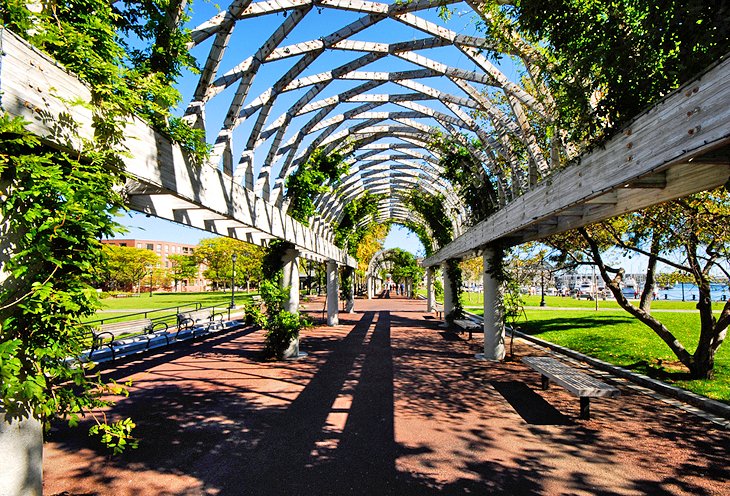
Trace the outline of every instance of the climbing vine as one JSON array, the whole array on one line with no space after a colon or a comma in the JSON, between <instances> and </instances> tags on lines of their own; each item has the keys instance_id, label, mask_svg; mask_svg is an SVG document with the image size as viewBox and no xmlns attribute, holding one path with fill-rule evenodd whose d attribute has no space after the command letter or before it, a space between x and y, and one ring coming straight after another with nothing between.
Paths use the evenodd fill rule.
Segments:
<instances>
[{"instance_id":1,"label":"climbing vine","mask_svg":"<svg viewBox=\"0 0 730 496\"><path fill-rule=\"evenodd\" d=\"M358 226L358 224L365 219L373 219L377 211L378 203L383 199L385 195L375 195L366 190L362 195L349 202L344 205L343 212L339 224L334 228L335 236L334 241L335 245L341 248L348 247L348 251L352 256L356 256L357 248L361 240L368 231L368 225Z\"/></svg>"},{"instance_id":2,"label":"climbing vine","mask_svg":"<svg viewBox=\"0 0 730 496\"><path fill-rule=\"evenodd\" d=\"M68 418L71 424L77 423L80 414L110 404L103 396L110 393L125 394L125 390L114 384L105 384L97 377L87 376L88 367L70 365L67 358L79 356L87 345L81 320L94 314L99 305L94 288L97 270L105 261L99 238L113 234L119 228L113 217L122 207L121 198L113 188L119 181L119 175L108 173L118 160L114 154L104 150L85 150L83 162L68 154L50 150L26 130L24 121L1 116L0 122L0 183L3 194L0 204L0 236L3 240L3 270L7 276L0 284L0 396L2 410L11 418L32 416L46 422L55 417ZM109 424L99 421L92 429L116 452L135 443L130 434L133 423L126 419Z\"/></svg>"},{"instance_id":3,"label":"climbing vine","mask_svg":"<svg viewBox=\"0 0 730 496\"><path fill-rule=\"evenodd\" d=\"M452 184L467 210L467 221L473 225L486 218L498 209L498 197L494 186L482 166L470 151L453 136L447 137L440 133L435 133L430 145L431 149L437 150L440 156L439 164L443 169L441 176ZM481 143L474 141L471 145L476 149L481 149Z\"/></svg>"},{"instance_id":4,"label":"climbing vine","mask_svg":"<svg viewBox=\"0 0 730 496\"><path fill-rule=\"evenodd\" d=\"M33 416L46 422L59 416L76 425L80 415L109 404L109 394L126 394L124 388L89 374L88 367L71 363L67 358L78 356L87 345L81 320L93 314L98 306L95 275L105 262L99 239L113 234L118 228L114 215L125 207L116 189L122 182L121 146L124 116L137 112L193 154L193 161L204 159L208 149L201 141L202 133L177 120L169 120L169 107L181 98L171 83L192 60L182 48L189 37L179 26L186 19L180 3L154 0L140 4L94 0L72 0L56 3L33 3L33 12L22 2L5 2L0 5L0 23L55 59L86 82L92 91L94 141L85 142L71 154L48 146L26 131L24 121L0 115L0 217L3 272L0 287L0 399L5 415L11 418ZM102 442L116 453L137 443L130 435L134 424L129 418L109 424L97 418L90 432L99 435ZM57 122L70 136L74 134L74 123Z\"/></svg>"},{"instance_id":5,"label":"climbing vine","mask_svg":"<svg viewBox=\"0 0 730 496\"><path fill-rule=\"evenodd\" d=\"M459 260L453 259L446 260L446 267L445 269L449 279L451 291L453 298L453 310L445 316L445 320L451 325L455 319L463 318L464 313L463 306L461 301L463 278L462 270L459 264Z\"/></svg>"},{"instance_id":6,"label":"climbing vine","mask_svg":"<svg viewBox=\"0 0 730 496\"><path fill-rule=\"evenodd\" d=\"M404 203L413 211L421 215L421 216L428 225L439 248L443 247L451 241L453 236L453 230L449 214L448 216L444 204L444 196L440 194L436 195L432 195L420 190L415 189L404 199Z\"/></svg>"},{"instance_id":7,"label":"climbing vine","mask_svg":"<svg viewBox=\"0 0 730 496\"><path fill-rule=\"evenodd\" d=\"M275 240L270 243L262 264L263 279L260 286L261 297L265 305L265 313L254 312L258 324L266 330L265 339L264 354L266 358L282 359L293 340L297 339L301 330L311 324L306 316L285 310L284 306L289 296L290 287L282 287L284 256L287 251L295 247L292 243L280 240Z\"/></svg>"},{"instance_id":8,"label":"climbing vine","mask_svg":"<svg viewBox=\"0 0 730 496\"><path fill-rule=\"evenodd\" d=\"M298 169L289 176L286 181L286 191L285 198L290 202L286 213L305 225L309 225L309 219L315 214L314 201L316 197L328 191L331 187L347 170L348 166L344 163L345 155L338 152L327 152L323 149L317 147L304 163L299 165Z\"/></svg>"}]
</instances>

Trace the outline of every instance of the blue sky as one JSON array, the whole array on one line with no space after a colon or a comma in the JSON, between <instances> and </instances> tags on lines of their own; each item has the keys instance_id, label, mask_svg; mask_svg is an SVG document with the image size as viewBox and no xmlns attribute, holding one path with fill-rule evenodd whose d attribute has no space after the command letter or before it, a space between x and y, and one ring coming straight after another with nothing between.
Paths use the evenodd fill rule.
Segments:
<instances>
[{"instance_id":1,"label":"blue sky","mask_svg":"<svg viewBox=\"0 0 730 496\"><path fill-rule=\"evenodd\" d=\"M219 77L249 56L279 27L284 18L282 13L263 16L241 22L235 28L218 72ZM122 221L129 232L116 237L155 239L196 244L200 239L215 236L210 233L130 211ZM279 46L321 38L364 15L360 13L329 9L312 9ZM429 37L425 33L392 20L386 20L354 35L352 39L387 43ZM231 95L235 88L231 87L211 99L206 105L207 134L209 143L214 141L231 100ZM270 87L292 66L289 59L266 64L257 74L244 106ZM333 50L321 55L300 77L326 71L363 55L362 53ZM465 4L458 4L453 9L454 14L446 25L449 29L468 35L480 35L475 23L476 17ZM418 51L423 55L469 71L476 68L473 62L452 47ZM394 226L385 243L386 248L399 247L417 254L423 252L423 247L414 234L402 227ZM391 56L359 69L365 71L393 71L415 69L419 67ZM193 6L193 16L189 25L192 29L218 13L218 4L196 1ZM176 114L181 115L193 95L198 79L197 75L185 74L178 85L183 97ZM280 94L270 115L268 123L284 112L309 89ZM249 137L256 114L234 130L234 156L236 160ZM429 78L421 82L435 88L458 94L462 93L447 78ZM362 82L335 81L316 98L323 98L357 85ZM210 37L191 51L197 59L199 66L203 66L214 37ZM284 142L313 116L308 114L293 120ZM378 93L403 93L408 91L392 83L386 83L374 91ZM434 9L415 13L420 17L442 24ZM255 163L261 163L270 145L266 143L255 152ZM332 117L356 105L346 103L327 117ZM389 103L377 110L404 110ZM513 70L507 65L503 70L513 78ZM219 4L223 8L227 7L228 2ZM450 113L444 107L441 112ZM435 126L435 122L423 122Z\"/></svg>"},{"instance_id":2,"label":"blue sky","mask_svg":"<svg viewBox=\"0 0 730 496\"><path fill-rule=\"evenodd\" d=\"M216 235L212 233L154 217L146 217L146 215L135 212L130 212L118 220L127 229L126 233L119 234L115 238L147 239L192 244L197 244L201 239L215 237ZM398 247L417 255L422 255L424 251L422 245L415 234L409 230L397 225L393 225L384 244L385 249Z\"/></svg>"}]
</instances>

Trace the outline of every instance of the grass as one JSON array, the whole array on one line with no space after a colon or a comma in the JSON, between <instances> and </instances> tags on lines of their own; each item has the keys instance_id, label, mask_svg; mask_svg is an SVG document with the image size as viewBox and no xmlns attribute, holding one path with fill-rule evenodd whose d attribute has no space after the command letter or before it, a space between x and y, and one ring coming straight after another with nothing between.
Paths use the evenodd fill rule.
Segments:
<instances>
[{"instance_id":1,"label":"grass","mask_svg":"<svg viewBox=\"0 0 730 496\"><path fill-rule=\"evenodd\" d=\"M546 308L552 307L571 308L582 308L591 309L595 308L595 301L583 299L579 300L569 297L545 296ZM651 308L661 310L696 310L696 302L691 301L657 300L652 302ZM464 292L462 295L462 304L465 306L479 306L483 305L483 293L472 293ZM621 310L620 306L613 300L603 300L599 299L598 304L599 309L614 309ZM526 306L539 306L541 298L539 295L524 296ZM720 311L724 305L724 301L713 302L713 310ZM638 300L631 300L633 304L638 305Z\"/></svg>"},{"instance_id":2,"label":"grass","mask_svg":"<svg viewBox=\"0 0 730 496\"><path fill-rule=\"evenodd\" d=\"M651 376L705 396L730 404L730 348L727 344L719 349L715 358L715 378L711 380L689 380L686 369L678 361L667 345L649 328L622 310L609 310L598 312L589 309L553 310L527 308L526 313L527 319L523 318L516 325L523 332L602 360ZM660 319L690 351L694 351L699 333L699 320L696 313L667 312L659 314Z\"/></svg>"},{"instance_id":3,"label":"grass","mask_svg":"<svg viewBox=\"0 0 730 496\"><path fill-rule=\"evenodd\" d=\"M219 307L222 312L230 303L230 292L202 292L200 293L153 293L151 298L148 293L143 293L139 296L119 298L105 298L102 302L102 310L84 321L91 321L114 318L113 322L118 322L143 318L145 315L129 315L141 312L147 312L149 318L158 318L164 316L169 316L170 323L175 321L176 308L180 307L181 311L194 309L194 305L199 302L201 307ZM236 305L240 307L252 297L255 293L237 292L235 296ZM122 317L117 319L113 317Z\"/></svg>"},{"instance_id":4,"label":"grass","mask_svg":"<svg viewBox=\"0 0 730 496\"><path fill-rule=\"evenodd\" d=\"M149 310L189 304L197 302L201 303L203 307L229 304L231 295L230 291L226 292L175 293L153 293L153 297L149 297L149 293L143 293L137 297L111 298L105 298L102 302L102 310L115 310L126 311L140 309ZM257 293L236 292L235 299L238 305L243 304L250 296Z\"/></svg>"}]
</instances>

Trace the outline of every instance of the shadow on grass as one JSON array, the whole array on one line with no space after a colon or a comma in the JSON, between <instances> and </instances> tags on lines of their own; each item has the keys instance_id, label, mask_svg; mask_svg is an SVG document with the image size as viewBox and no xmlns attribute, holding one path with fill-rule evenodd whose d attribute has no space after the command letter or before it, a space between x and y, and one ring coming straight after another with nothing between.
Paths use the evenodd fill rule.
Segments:
<instances>
[{"instance_id":1,"label":"shadow on grass","mask_svg":"<svg viewBox=\"0 0 730 496\"><path fill-rule=\"evenodd\" d=\"M634 323L635 319L629 316L601 315L589 315L591 316L569 317L563 317L550 319L526 321L521 321L517 323L519 330L530 335L538 335L548 332L574 330L595 328L604 326L625 324L626 325Z\"/></svg>"}]
</instances>

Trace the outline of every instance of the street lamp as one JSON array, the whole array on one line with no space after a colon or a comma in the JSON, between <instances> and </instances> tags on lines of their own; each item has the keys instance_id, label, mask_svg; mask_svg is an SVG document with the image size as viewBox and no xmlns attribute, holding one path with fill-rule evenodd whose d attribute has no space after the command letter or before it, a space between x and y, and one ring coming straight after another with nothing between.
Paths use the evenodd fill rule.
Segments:
<instances>
[{"instance_id":1,"label":"street lamp","mask_svg":"<svg viewBox=\"0 0 730 496\"><path fill-rule=\"evenodd\" d=\"M233 252L232 257L232 269L231 292L231 297L230 308L233 309L235 308L235 299L234 301L235 295L235 265L237 258L237 254Z\"/></svg>"},{"instance_id":2,"label":"street lamp","mask_svg":"<svg viewBox=\"0 0 730 496\"><path fill-rule=\"evenodd\" d=\"M540 307L544 307L546 306L545 297L544 276L544 266L542 266L541 269L541 296Z\"/></svg>"},{"instance_id":3,"label":"street lamp","mask_svg":"<svg viewBox=\"0 0 730 496\"><path fill-rule=\"evenodd\" d=\"M149 295L150 299L152 296L153 284L153 279L152 281L153 274L152 267L153 266L149 265L147 267L149 270Z\"/></svg>"}]
</instances>

